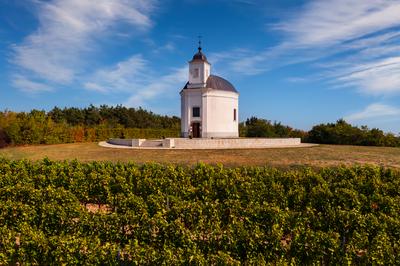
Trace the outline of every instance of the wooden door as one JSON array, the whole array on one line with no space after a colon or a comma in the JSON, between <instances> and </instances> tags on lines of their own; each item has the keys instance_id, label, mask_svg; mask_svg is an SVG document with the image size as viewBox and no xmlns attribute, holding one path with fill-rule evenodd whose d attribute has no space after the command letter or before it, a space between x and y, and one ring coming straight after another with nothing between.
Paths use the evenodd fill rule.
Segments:
<instances>
[{"instance_id":1,"label":"wooden door","mask_svg":"<svg viewBox=\"0 0 400 266\"><path fill-rule=\"evenodd\" d=\"M200 123L196 122L195 121L192 125L193 138L200 138Z\"/></svg>"}]
</instances>

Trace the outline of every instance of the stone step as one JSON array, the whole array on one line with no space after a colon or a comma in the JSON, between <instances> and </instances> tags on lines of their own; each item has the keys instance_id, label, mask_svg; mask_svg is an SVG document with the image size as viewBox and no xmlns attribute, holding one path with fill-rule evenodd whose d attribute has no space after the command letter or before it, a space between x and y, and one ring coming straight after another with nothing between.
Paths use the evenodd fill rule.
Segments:
<instances>
[{"instance_id":1,"label":"stone step","mask_svg":"<svg viewBox=\"0 0 400 266\"><path fill-rule=\"evenodd\" d=\"M140 147L161 147L162 145L162 140L146 140L141 143Z\"/></svg>"}]
</instances>

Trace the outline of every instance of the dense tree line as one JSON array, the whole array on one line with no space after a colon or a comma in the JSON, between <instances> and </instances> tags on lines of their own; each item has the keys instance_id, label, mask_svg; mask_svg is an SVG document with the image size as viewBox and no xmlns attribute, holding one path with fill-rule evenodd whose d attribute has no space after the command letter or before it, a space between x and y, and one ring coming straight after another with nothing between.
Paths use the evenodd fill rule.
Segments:
<instances>
[{"instance_id":1,"label":"dense tree line","mask_svg":"<svg viewBox=\"0 0 400 266\"><path fill-rule=\"evenodd\" d=\"M240 122L239 129L240 136L247 137L273 138L294 137L305 139L307 135L306 131L297 130L285 125L283 125L279 122L271 122L270 120L262 119L256 117L252 117L241 123Z\"/></svg>"},{"instance_id":2,"label":"dense tree line","mask_svg":"<svg viewBox=\"0 0 400 266\"><path fill-rule=\"evenodd\" d=\"M98 125L106 123L109 125L120 125L126 128L169 128L167 129L176 128L180 129L180 118L173 116L173 117L157 115L150 111L145 110L141 108L129 108L119 105L114 107L112 106L102 105L98 107L91 105L89 107L80 109L73 107L61 109L57 107L55 107L46 114L56 123L61 123L65 122L72 126L80 125L89 126Z\"/></svg>"},{"instance_id":3,"label":"dense tree line","mask_svg":"<svg viewBox=\"0 0 400 266\"><path fill-rule=\"evenodd\" d=\"M86 108L62 108L55 107L49 112L34 110L30 112L18 112L6 111L0 112L0 148L10 144L49 144L98 141L110 138L147 138L180 137L180 118L175 116L161 116L140 108L129 108L119 105L114 107L105 105L98 107L91 105ZM315 126L309 131L302 131L280 123L255 117L251 117L239 124L239 133L241 137L265 137L269 138L296 137L301 138L303 142L326 144L361 145L370 146L381 146L400 147L400 137L390 133L386 133L376 128L370 129L366 126L358 127L352 125L341 119L334 123L320 124Z\"/></svg>"},{"instance_id":4,"label":"dense tree line","mask_svg":"<svg viewBox=\"0 0 400 266\"><path fill-rule=\"evenodd\" d=\"M275 169L255 167L228 168L200 165L190 168L149 164L141 165L103 162L81 163L77 161L55 162L45 159L39 162L21 161L11 161L0 159L0 265L279 265L400 265L400 191L400 171L378 167L324 168L319 170L305 169L283 171Z\"/></svg>"},{"instance_id":5,"label":"dense tree line","mask_svg":"<svg viewBox=\"0 0 400 266\"><path fill-rule=\"evenodd\" d=\"M268 120L252 117L240 124L240 135L244 137L299 137L304 142L323 144L357 145L372 146L400 147L400 137L390 133L386 133L379 129L375 128L370 129L366 126L357 127L352 125L341 119L334 123L321 124L314 126L309 132L299 130L283 125L279 122L272 122Z\"/></svg>"},{"instance_id":6,"label":"dense tree line","mask_svg":"<svg viewBox=\"0 0 400 266\"><path fill-rule=\"evenodd\" d=\"M309 131L305 140L308 142L326 144L358 145L371 146L379 146L400 147L400 138L391 133L385 133L381 130L376 128L370 129L366 126L359 127L353 126L342 119L341 119L334 123L320 124L315 126Z\"/></svg>"},{"instance_id":7,"label":"dense tree line","mask_svg":"<svg viewBox=\"0 0 400 266\"><path fill-rule=\"evenodd\" d=\"M21 144L52 144L78 142L88 142L104 140L110 138L148 138L179 137L180 119L177 117L171 117L158 115L140 108L127 108L122 106L110 107L105 105L98 107L92 105L86 108L67 108L61 109L57 107L48 112L37 110L33 110L29 112L18 112L6 111L0 112L0 147L10 144L18 145Z\"/></svg>"}]
</instances>

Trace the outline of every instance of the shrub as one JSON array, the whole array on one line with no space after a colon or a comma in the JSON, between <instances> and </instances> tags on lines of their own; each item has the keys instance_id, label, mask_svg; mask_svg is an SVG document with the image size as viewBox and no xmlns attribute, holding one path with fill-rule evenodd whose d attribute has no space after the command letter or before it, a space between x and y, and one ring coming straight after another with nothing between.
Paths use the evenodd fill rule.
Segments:
<instances>
[{"instance_id":1,"label":"shrub","mask_svg":"<svg viewBox=\"0 0 400 266\"><path fill-rule=\"evenodd\" d=\"M0 148L6 147L6 146L10 144L10 140L6 133L5 132L1 127L0 130Z\"/></svg>"}]
</instances>

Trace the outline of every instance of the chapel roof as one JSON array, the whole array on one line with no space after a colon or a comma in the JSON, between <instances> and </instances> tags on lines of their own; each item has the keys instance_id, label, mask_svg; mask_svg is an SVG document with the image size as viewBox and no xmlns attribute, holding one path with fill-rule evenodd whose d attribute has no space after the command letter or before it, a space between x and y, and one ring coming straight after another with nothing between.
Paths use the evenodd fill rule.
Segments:
<instances>
[{"instance_id":1,"label":"chapel roof","mask_svg":"<svg viewBox=\"0 0 400 266\"><path fill-rule=\"evenodd\" d=\"M196 60L199 60L204 61L208 63L207 58L203 52L202 51L201 43L199 42L198 52L195 54L194 55L191 61L189 62L192 62Z\"/></svg>"},{"instance_id":2,"label":"chapel roof","mask_svg":"<svg viewBox=\"0 0 400 266\"><path fill-rule=\"evenodd\" d=\"M210 75L207 80L206 83L206 88L209 88L215 90L228 91L238 93L237 91L231 83L223 78L215 75ZM189 81L182 90L189 89L196 89L194 88L188 88L188 87Z\"/></svg>"}]
</instances>

